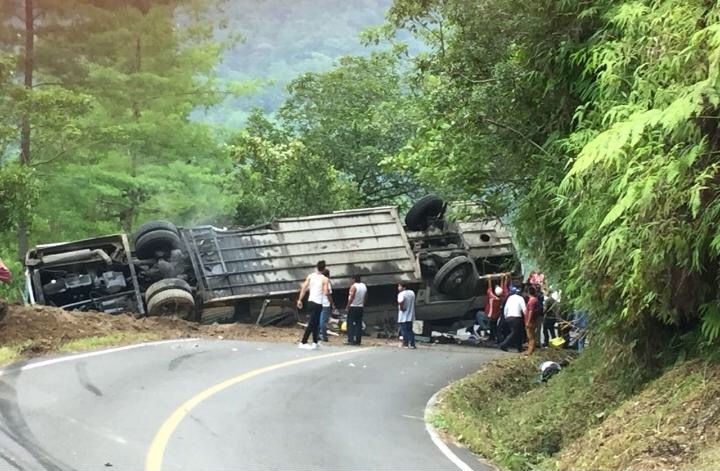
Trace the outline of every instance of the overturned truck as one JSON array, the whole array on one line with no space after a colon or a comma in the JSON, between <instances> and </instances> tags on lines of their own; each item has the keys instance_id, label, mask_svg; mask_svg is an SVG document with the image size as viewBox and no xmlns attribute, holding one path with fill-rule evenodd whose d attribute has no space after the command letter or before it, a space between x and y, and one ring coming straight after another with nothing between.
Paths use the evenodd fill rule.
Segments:
<instances>
[{"instance_id":1,"label":"overturned truck","mask_svg":"<svg viewBox=\"0 0 720 471\"><path fill-rule=\"evenodd\" d=\"M331 273L336 306L344 306L351 275L360 274L369 288L365 319L368 326L392 324L396 316L395 296L397 282L406 281L417 290L417 318L424 321L426 330L457 327L457 323L471 318L486 302L481 278L497 273L518 270L510 235L500 222L493 219L448 223L444 217L447 206L436 196L422 198L408 213L403 225L394 206L343 211L315 216L279 219L267 224L239 229L221 229L211 226L183 228L166 221L154 221L143 225L130 237L125 234L108 235L74 242L40 245L28 252L25 260L28 299L30 303L46 304L73 310L97 310L111 314L129 312L138 315L173 315L202 323L225 322L255 322L261 324L292 322L298 317L294 302L299 286L318 260L324 259Z\"/></svg>"}]
</instances>

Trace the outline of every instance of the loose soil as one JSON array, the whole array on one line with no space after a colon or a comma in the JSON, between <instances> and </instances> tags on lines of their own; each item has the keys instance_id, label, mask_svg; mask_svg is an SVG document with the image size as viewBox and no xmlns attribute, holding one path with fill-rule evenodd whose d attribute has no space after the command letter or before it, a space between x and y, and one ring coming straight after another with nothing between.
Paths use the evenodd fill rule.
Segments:
<instances>
[{"instance_id":1,"label":"loose soil","mask_svg":"<svg viewBox=\"0 0 720 471\"><path fill-rule=\"evenodd\" d=\"M130 314L113 315L97 312L87 312L67 311L57 308L45 306L29 306L14 304L6 304L0 299L0 346L20 346L19 353L24 357L35 356L57 351L64 345L72 341L96 337L108 337L118 334L131 334L126 337L131 340L133 334L150 334L159 339L174 339L191 337L296 343L301 337L303 330L301 326L285 327L262 327L252 324L224 324L202 325L170 317L150 317L136 318ZM383 339L364 338L364 345L382 345L396 343ZM332 337L330 343L338 345L344 341L344 337Z\"/></svg>"}]
</instances>

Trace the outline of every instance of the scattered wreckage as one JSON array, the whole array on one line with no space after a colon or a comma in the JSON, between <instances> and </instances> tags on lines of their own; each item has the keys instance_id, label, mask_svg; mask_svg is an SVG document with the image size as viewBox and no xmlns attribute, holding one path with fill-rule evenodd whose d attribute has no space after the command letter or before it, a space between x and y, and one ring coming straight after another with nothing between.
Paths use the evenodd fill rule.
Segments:
<instances>
[{"instance_id":1,"label":"scattered wreckage","mask_svg":"<svg viewBox=\"0 0 720 471\"><path fill-rule=\"evenodd\" d=\"M336 305L344 306L351 275L359 273L370 288L365 314L366 325L394 324L396 316L396 284L401 281L409 282L417 291L417 319L424 321L424 331L449 329L472 317L486 302L482 277L518 268L511 237L500 221L495 219L449 222L445 218L447 204L432 194L418 201L407 214L403 225L395 207L358 209L313 216L279 219L270 223L246 228L222 229L211 226L183 228L166 221L154 221L143 225L130 236L123 234L108 235L74 242L40 245L29 251L25 259L28 302L75 310L96 310L111 314L127 312L155 316L172 315L203 323L226 322L253 322L264 325L298 320L298 313L293 302L301 283L319 259L325 259L330 271Z\"/></svg>"}]
</instances>

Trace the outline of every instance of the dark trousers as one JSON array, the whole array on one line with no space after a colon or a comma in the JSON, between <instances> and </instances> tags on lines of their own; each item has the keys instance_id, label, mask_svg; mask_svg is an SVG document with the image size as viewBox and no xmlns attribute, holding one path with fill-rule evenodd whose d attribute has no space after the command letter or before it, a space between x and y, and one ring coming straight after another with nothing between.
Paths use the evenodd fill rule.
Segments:
<instances>
[{"instance_id":1,"label":"dark trousers","mask_svg":"<svg viewBox=\"0 0 720 471\"><path fill-rule=\"evenodd\" d=\"M509 334L508 324L503 315L498 319L497 326L497 343L500 344Z\"/></svg>"},{"instance_id":2,"label":"dark trousers","mask_svg":"<svg viewBox=\"0 0 720 471\"><path fill-rule=\"evenodd\" d=\"M525 330L524 322L522 318L514 317L510 317L505 320L510 329L510 333L501 344L501 348L509 348L507 347L517 348L519 352L522 348L523 334Z\"/></svg>"},{"instance_id":3,"label":"dark trousers","mask_svg":"<svg viewBox=\"0 0 720 471\"><path fill-rule=\"evenodd\" d=\"M498 336L498 319L490 319L490 340L492 340L497 341L499 337Z\"/></svg>"},{"instance_id":4,"label":"dark trousers","mask_svg":"<svg viewBox=\"0 0 720 471\"><path fill-rule=\"evenodd\" d=\"M302 338L302 343L304 344L308 342L308 338L312 332L313 344L318 342L320 322L320 317L322 309L322 305L312 302L308 302L308 308L310 312L310 317L309 321Z\"/></svg>"},{"instance_id":5,"label":"dark trousers","mask_svg":"<svg viewBox=\"0 0 720 471\"><path fill-rule=\"evenodd\" d=\"M401 322L399 323L401 334L403 338L402 342L403 346L415 346L415 335L412 329L413 324L412 320L407 322Z\"/></svg>"},{"instance_id":6,"label":"dark trousers","mask_svg":"<svg viewBox=\"0 0 720 471\"><path fill-rule=\"evenodd\" d=\"M363 311L364 313L363 307L359 307L353 306L348 309L347 326L348 343L359 345L360 346L363 332L362 325Z\"/></svg>"},{"instance_id":7,"label":"dark trousers","mask_svg":"<svg viewBox=\"0 0 720 471\"><path fill-rule=\"evenodd\" d=\"M548 345L550 339L555 338L557 335L555 327L556 319L555 317L546 316L544 320L543 325L544 345Z\"/></svg>"}]
</instances>

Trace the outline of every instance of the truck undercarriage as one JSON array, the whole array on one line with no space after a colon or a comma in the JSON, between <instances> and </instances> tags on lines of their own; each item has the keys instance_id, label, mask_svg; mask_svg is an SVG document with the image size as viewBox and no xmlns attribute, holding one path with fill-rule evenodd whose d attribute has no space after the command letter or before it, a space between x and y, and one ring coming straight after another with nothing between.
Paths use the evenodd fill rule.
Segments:
<instances>
[{"instance_id":1,"label":"truck undercarriage","mask_svg":"<svg viewBox=\"0 0 720 471\"><path fill-rule=\"evenodd\" d=\"M27 292L30 303L51 305L71 310L96 310L112 314L128 312L138 315L173 315L200 322L255 322L266 324L298 318L293 302L300 284L318 260L324 259L330 269L336 306L344 306L351 275L360 274L371 289L365 317L367 324L384 324L396 318L395 287L399 281L408 282L417 292L417 318L436 328L451 327L483 308L485 300L481 277L502 272L517 271L517 261L509 233L497 219L482 219L466 222L445 222L444 215L447 205L437 197L429 196L417 202L407 215L403 226L394 207L361 209L308 217L280 219L264 225L229 230L206 226L180 229L168 221L153 221L142 226L129 238L126 234L109 235L75 242L41 245L29 251L26 257Z\"/></svg>"}]
</instances>

